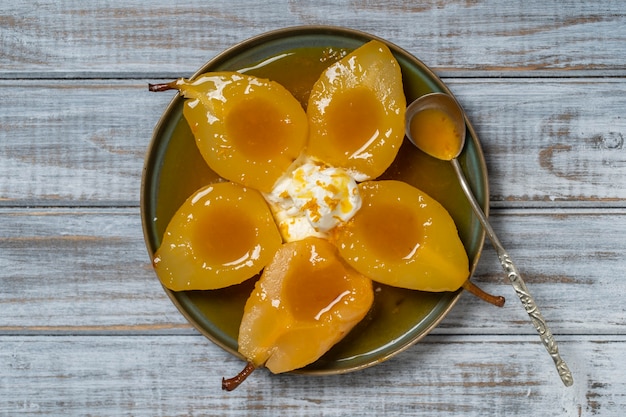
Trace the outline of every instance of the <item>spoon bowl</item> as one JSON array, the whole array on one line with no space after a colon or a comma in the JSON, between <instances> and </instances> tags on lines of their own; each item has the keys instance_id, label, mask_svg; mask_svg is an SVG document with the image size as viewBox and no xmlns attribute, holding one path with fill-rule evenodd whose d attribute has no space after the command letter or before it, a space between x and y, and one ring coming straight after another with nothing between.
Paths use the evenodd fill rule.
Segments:
<instances>
[{"instance_id":1,"label":"spoon bowl","mask_svg":"<svg viewBox=\"0 0 626 417\"><path fill-rule=\"evenodd\" d=\"M435 92L421 96L410 104L406 110L405 132L407 136L412 143L424 152L433 157L443 160L451 160L457 158L465 146L466 127L464 117L464 113L456 100L448 94Z\"/></svg>"},{"instance_id":2,"label":"spoon bowl","mask_svg":"<svg viewBox=\"0 0 626 417\"><path fill-rule=\"evenodd\" d=\"M496 251L501 264L514 289L531 320L544 345L554 362L555 366L564 385L569 386L573 385L573 377L566 363L561 357L555 340L518 270L496 235L482 209L476 200L457 159L464 146L466 128L464 111L452 96L441 93L432 93L420 97L410 104L406 109L405 131L406 135L415 146L432 157L451 162L462 189Z\"/></svg>"}]
</instances>

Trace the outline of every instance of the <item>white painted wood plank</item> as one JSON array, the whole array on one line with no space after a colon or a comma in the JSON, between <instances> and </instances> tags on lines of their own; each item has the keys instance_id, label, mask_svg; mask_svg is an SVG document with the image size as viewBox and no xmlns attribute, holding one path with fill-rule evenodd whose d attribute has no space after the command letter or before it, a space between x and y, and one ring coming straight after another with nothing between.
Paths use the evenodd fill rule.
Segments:
<instances>
[{"instance_id":1,"label":"white painted wood plank","mask_svg":"<svg viewBox=\"0 0 626 417\"><path fill-rule=\"evenodd\" d=\"M72 209L36 210L2 209L0 217L0 334L115 333L121 331L164 334L183 332L194 333L164 294L152 270L143 240L138 209ZM623 255L623 237L626 233L626 214L623 210L579 212L521 210L510 212L497 210L492 216L492 225L524 276L531 291L555 334L626 334L626 309L622 299L626 289L626 259ZM534 334L534 330L498 263L492 249L486 247L476 272L476 282L487 290L507 297L507 304L501 310L465 294L435 332L445 334Z\"/></svg>"},{"instance_id":2,"label":"white painted wood plank","mask_svg":"<svg viewBox=\"0 0 626 417\"><path fill-rule=\"evenodd\" d=\"M372 415L484 416L553 415L577 417L583 415L621 416L626 410L626 369L622 358L626 341L623 337L569 337L562 341L562 351L567 352L575 379L575 385L567 389L561 384L548 356L536 340L527 337L477 336L431 336L389 361L359 372L336 376L272 375L265 371L256 371L238 390L228 393L220 391L220 378L238 372L243 363L229 356L199 336L93 336L89 337L73 336L0 337L0 415L131 415L135 416L176 415L268 416L285 415L317 416Z\"/></svg>"},{"instance_id":3,"label":"white painted wood plank","mask_svg":"<svg viewBox=\"0 0 626 417\"><path fill-rule=\"evenodd\" d=\"M30 82L4 82L0 88L0 176L3 180L0 186L0 202L7 204L22 204L35 203L70 205L95 203L101 204L138 205L144 157L152 136L152 130L173 95L148 93L147 88L148 79L135 81L75 82L40 81Z\"/></svg>"},{"instance_id":4,"label":"white painted wood plank","mask_svg":"<svg viewBox=\"0 0 626 417\"><path fill-rule=\"evenodd\" d=\"M153 271L143 239L139 209L130 209L82 211L69 209L58 211L5 211L0 216L0 287L4 289L0 293L0 329L10 333L31 329L44 332L101 331L115 332L130 328L138 332L173 331L190 327L166 296Z\"/></svg>"},{"instance_id":5,"label":"white painted wood plank","mask_svg":"<svg viewBox=\"0 0 626 417\"><path fill-rule=\"evenodd\" d=\"M548 205L568 203L622 204L626 197L626 187L622 186L626 171L625 155L626 119L623 114L626 107L626 82L622 79L501 79L445 79L464 106L482 142L488 166L491 200L505 206L544 203ZM137 205L144 155L152 136L152 131L173 94L147 92L147 80L116 81L0 81L0 88L0 193L0 205Z\"/></svg>"},{"instance_id":6,"label":"white painted wood plank","mask_svg":"<svg viewBox=\"0 0 626 417\"><path fill-rule=\"evenodd\" d=\"M119 76L124 73L155 72L188 74L214 55L238 42L270 30L299 25L337 25L366 31L387 39L412 52L434 68L444 71L492 71L496 72L545 70L564 71L592 70L601 73L623 74L626 38L626 11L621 1L584 2L555 0L518 2L484 1L422 2L389 0L383 1L298 2L279 0L256 3L239 0L223 1L149 2L110 0L95 5L82 1L47 1L37 2L36 8L29 2L5 2L0 10L0 36L2 48L0 55L0 76L8 77L59 76Z\"/></svg>"},{"instance_id":7,"label":"white painted wood plank","mask_svg":"<svg viewBox=\"0 0 626 417\"><path fill-rule=\"evenodd\" d=\"M488 167L491 199L498 202L562 202L587 200L600 204L626 199L626 190L623 180L626 176L626 120L625 116L626 96L621 90L621 80L591 79L554 80L548 79L527 79L519 80L506 79L502 80L451 80L447 83L458 96L477 132L483 146Z\"/></svg>"},{"instance_id":8,"label":"white painted wood plank","mask_svg":"<svg viewBox=\"0 0 626 417\"><path fill-rule=\"evenodd\" d=\"M589 211L572 211L494 210L489 220L498 236L523 275L529 289L554 333L575 334L621 334L626 314L622 296L626 291L626 285L621 277L626 276L626 258L623 253L626 230L626 214L623 210ZM438 329L452 332L507 333L512 329L517 333L534 334L534 329L506 277L489 242L486 241L474 281L489 292L505 296L507 301L503 309L487 306L483 302L468 294L464 295L462 307L454 309Z\"/></svg>"}]
</instances>

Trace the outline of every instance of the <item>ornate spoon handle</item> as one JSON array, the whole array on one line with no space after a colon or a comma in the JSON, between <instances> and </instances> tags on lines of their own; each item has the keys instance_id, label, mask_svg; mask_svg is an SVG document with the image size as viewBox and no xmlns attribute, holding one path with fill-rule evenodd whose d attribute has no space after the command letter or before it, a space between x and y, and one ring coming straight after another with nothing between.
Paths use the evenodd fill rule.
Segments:
<instances>
[{"instance_id":1,"label":"ornate spoon handle","mask_svg":"<svg viewBox=\"0 0 626 417\"><path fill-rule=\"evenodd\" d=\"M544 346L552 358L561 379L565 386L571 386L573 383L573 377L566 363L561 357L559 353L557 344L554 338L528 289L519 272L494 232L485 215L475 198L465 178L459 163L456 159L452 159L451 161L462 188L467 197L472 208L486 232L496 251L501 264L531 320L535 328L539 334Z\"/></svg>"}]
</instances>

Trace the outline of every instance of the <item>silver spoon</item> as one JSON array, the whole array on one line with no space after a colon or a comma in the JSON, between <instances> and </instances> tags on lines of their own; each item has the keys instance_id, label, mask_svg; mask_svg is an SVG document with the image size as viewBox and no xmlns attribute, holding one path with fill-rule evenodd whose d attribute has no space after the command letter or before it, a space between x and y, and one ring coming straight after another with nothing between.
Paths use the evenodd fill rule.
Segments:
<instances>
[{"instance_id":1,"label":"silver spoon","mask_svg":"<svg viewBox=\"0 0 626 417\"><path fill-rule=\"evenodd\" d=\"M431 156L441 160L447 160L451 162L463 190L473 210L486 232L496 251L501 264L540 337L542 342L552 358L561 379L565 386L571 386L573 382L573 377L567 365L561 357L555 340L518 270L494 232L485 215L475 198L458 162L457 158L464 146L466 129L464 112L454 98L444 93L431 93L418 98L407 107L405 128L407 137L418 148ZM429 111L431 116L437 114L437 118L429 119L432 123L431 128L438 130L430 135L420 135L419 129L424 127ZM438 141L433 139L434 135L442 134L449 128L449 135ZM442 126L436 127L439 122Z\"/></svg>"}]
</instances>

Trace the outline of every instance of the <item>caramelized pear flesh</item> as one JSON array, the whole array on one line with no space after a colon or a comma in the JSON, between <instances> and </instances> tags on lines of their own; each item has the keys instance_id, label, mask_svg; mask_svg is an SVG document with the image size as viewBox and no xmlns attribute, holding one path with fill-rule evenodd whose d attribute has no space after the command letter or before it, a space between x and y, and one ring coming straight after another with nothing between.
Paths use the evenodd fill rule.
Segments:
<instances>
[{"instance_id":1,"label":"caramelized pear flesh","mask_svg":"<svg viewBox=\"0 0 626 417\"><path fill-rule=\"evenodd\" d=\"M359 188L362 199L362 207L350 221L338 229L335 237L338 249L342 257L359 272L378 282L397 287L434 292L457 290L469 277L469 264L467 255L458 234L454 221L443 206L425 193L410 185L399 181L389 180L360 183Z\"/></svg>"},{"instance_id":2,"label":"caramelized pear flesh","mask_svg":"<svg viewBox=\"0 0 626 417\"><path fill-rule=\"evenodd\" d=\"M346 169L359 181L376 178L382 174L395 158L404 137L404 121L406 102L403 90L402 77L399 65L386 45L378 41L370 41L326 69L312 88L307 108L310 128L310 133L307 154L328 164Z\"/></svg>"},{"instance_id":3,"label":"caramelized pear flesh","mask_svg":"<svg viewBox=\"0 0 626 417\"><path fill-rule=\"evenodd\" d=\"M239 332L239 352L256 367L265 366L275 374L301 368L317 360L348 333L368 313L373 301L372 281L360 274L340 259L335 247L326 240L317 238L306 239L285 244L281 247L266 268L246 304Z\"/></svg>"},{"instance_id":4,"label":"caramelized pear flesh","mask_svg":"<svg viewBox=\"0 0 626 417\"><path fill-rule=\"evenodd\" d=\"M308 137L308 127L307 116L299 102L282 86L275 82L235 72L206 73L193 81L177 80L175 86L187 100L182 111L190 126L201 154L209 166L221 177L264 192L269 192L276 181L302 152Z\"/></svg>"},{"instance_id":5,"label":"caramelized pear flesh","mask_svg":"<svg viewBox=\"0 0 626 417\"><path fill-rule=\"evenodd\" d=\"M175 291L216 289L238 284L260 272L283 242L266 202L258 191L241 186L237 184L224 182L209 185L202 188L188 198L171 219L153 261L154 267L159 278L165 287Z\"/></svg>"}]
</instances>

